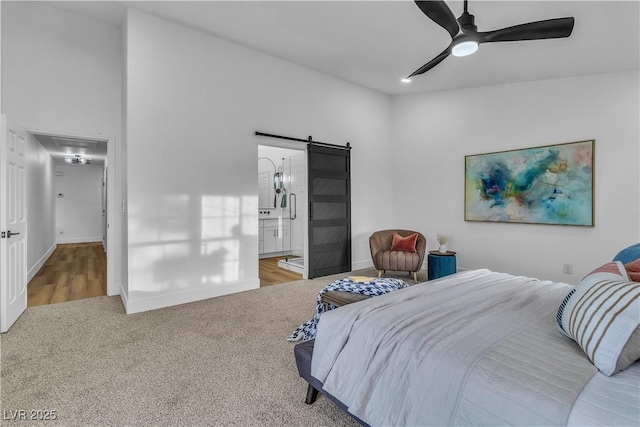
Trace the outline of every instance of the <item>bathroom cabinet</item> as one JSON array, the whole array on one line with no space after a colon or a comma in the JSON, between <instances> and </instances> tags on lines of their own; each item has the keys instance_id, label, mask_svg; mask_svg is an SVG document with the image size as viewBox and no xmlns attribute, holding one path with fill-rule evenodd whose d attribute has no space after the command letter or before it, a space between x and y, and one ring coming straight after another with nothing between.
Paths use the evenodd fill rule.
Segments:
<instances>
[{"instance_id":1,"label":"bathroom cabinet","mask_svg":"<svg viewBox=\"0 0 640 427\"><path fill-rule=\"evenodd\" d=\"M260 220L259 231L259 255L275 253L288 252L290 249L290 228L289 221L284 221L275 218L273 219L266 219Z\"/></svg>"}]
</instances>

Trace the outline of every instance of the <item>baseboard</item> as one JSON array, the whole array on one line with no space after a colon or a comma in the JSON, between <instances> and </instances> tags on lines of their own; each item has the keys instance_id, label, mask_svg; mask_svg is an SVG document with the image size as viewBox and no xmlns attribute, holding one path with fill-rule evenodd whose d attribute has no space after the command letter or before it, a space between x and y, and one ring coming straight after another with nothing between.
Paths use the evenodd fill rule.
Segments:
<instances>
[{"instance_id":1,"label":"baseboard","mask_svg":"<svg viewBox=\"0 0 640 427\"><path fill-rule=\"evenodd\" d=\"M123 304L124 307L126 312L127 302L127 295L121 283L120 287L120 291L119 295Z\"/></svg>"},{"instance_id":2,"label":"baseboard","mask_svg":"<svg viewBox=\"0 0 640 427\"><path fill-rule=\"evenodd\" d=\"M87 237L59 237L56 239L56 243L59 244L85 243L102 243L102 236L91 236Z\"/></svg>"},{"instance_id":3,"label":"baseboard","mask_svg":"<svg viewBox=\"0 0 640 427\"><path fill-rule=\"evenodd\" d=\"M56 244L51 246L51 247L36 263L32 268L28 270L27 277L27 283L29 283L35 276L54 252L56 248Z\"/></svg>"},{"instance_id":4,"label":"baseboard","mask_svg":"<svg viewBox=\"0 0 640 427\"><path fill-rule=\"evenodd\" d=\"M364 261L352 262L352 269L353 271L358 270L369 268L373 268L374 266L372 260L367 260L369 261Z\"/></svg>"},{"instance_id":5,"label":"baseboard","mask_svg":"<svg viewBox=\"0 0 640 427\"><path fill-rule=\"evenodd\" d=\"M353 262L352 265L352 271L353 271L370 268L374 268L373 262L369 260L370 261L365 261ZM426 263L423 263L423 265L420 271L426 275L427 275L427 272ZM461 271L460 267L457 271Z\"/></svg>"},{"instance_id":6,"label":"baseboard","mask_svg":"<svg viewBox=\"0 0 640 427\"><path fill-rule=\"evenodd\" d=\"M286 256L290 256L291 254L292 253L288 251L284 251L282 252L276 252L259 254L259 259L263 259L277 257Z\"/></svg>"},{"instance_id":7,"label":"baseboard","mask_svg":"<svg viewBox=\"0 0 640 427\"><path fill-rule=\"evenodd\" d=\"M163 308L193 302L224 295L256 289L260 288L260 283L258 278L224 285L218 285L210 287L176 292L136 299L127 298L121 289L121 297L125 306L126 313L131 314ZM132 292L129 292L129 298Z\"/></svg>"},{"instance_id":8,"label":"baseboard","mask_svg":"<svg viewBox=\"0 0 640 427\"><path fill-rule=\"evenodd\" d=\"M110 293L109 285L107 282L107 296L117 296L122 294L123 292L123 287L121 284L117 283L115 283L112 287L113 289Z\"/></svg>"}]
</instances>

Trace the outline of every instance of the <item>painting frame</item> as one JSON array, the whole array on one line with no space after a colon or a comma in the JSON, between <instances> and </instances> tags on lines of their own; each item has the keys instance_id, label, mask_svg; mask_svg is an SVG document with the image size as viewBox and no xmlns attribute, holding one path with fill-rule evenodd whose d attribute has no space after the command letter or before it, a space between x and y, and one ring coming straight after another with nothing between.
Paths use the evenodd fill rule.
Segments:
<instances>
[{"instance_id":1,"label":"painting frame","mask_svg":"<svg viewBox=\"0 0 640 427\"><path fill-rule=\"evenodd\" d=\"M470 155L465 155L465 185L464 220L472 222L488 222L557 225L595 227L595 194L594 190L595 170L595 139Z\"/></svg>"}]
</instances>

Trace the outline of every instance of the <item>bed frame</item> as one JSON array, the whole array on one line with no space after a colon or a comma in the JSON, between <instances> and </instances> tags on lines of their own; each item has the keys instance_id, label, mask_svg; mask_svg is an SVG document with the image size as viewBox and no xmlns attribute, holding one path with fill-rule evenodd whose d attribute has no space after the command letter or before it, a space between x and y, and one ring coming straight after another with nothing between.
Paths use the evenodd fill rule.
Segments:
<instances>
[{"instance_id":1,"label":"bed frame","mask_svg":"<svg viewBox=\"0 0 640 427\"><path fill-rule=\"evenodd\" d=\"M336 398L323 390L323 384L311 375L311 362L313 353L315 338L295 345L294 350L296 363L299 374L308 384L305 400L305 404L313 404L316 400L320 392L337 405L341 409L357 422L364 426L368 426L368 424L348 412L348 408Z\"/></svg>"}]
</instances>

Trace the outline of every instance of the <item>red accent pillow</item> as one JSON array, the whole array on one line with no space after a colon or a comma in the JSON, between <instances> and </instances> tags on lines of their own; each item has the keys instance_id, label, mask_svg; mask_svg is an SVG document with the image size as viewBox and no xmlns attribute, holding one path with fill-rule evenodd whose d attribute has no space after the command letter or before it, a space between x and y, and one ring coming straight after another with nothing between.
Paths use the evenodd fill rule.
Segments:
<instances>
[{"instance_id":1,"label":"red accent pillow","mask_svg":"<svg viewBox=\"0 0 640 427\"><path fill-rule=\"evenodd\" d=\"M416 252L416 243L418 236L416 232L406 237L401 237L398 233L394 233L392 242L391 251Z\"/></svg>"},{"instance_id":2,"label":"red accent pillow","mask_svg":"<svg viewBox=\"0 0 640 427\"><path fill-rule=\"evenodd\" d=\"M624 265L624 266L627 272L628 276L630 280L636 282L640 282L640 258L639 258L629 263L625 264Z\"/></svg>"}]
</instances>

